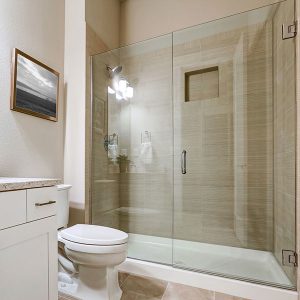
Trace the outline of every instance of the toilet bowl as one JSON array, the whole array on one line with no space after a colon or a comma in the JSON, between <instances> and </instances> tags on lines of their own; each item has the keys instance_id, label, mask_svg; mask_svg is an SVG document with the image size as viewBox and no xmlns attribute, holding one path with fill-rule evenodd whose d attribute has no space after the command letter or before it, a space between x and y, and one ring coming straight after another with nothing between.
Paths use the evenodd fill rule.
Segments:
<instances>
[{"instance_id":1,"label":"toilet bowl","mask_svg":"<svg viewBox=\"0 0 300 300\"><path fill-rule=\"evenodd\" d=\"M57 222L59 249L58 260L59 273L58 278L58 289L62 292L73 296L82 300L119 300L122 293L118 281L118 273L115 267L120 264L126 259L127 253L127 244L128 236L126 233L116 229L94 225L80 224L67 228L69 217L69 192L71 185L62 184L57 186L57 193L56 197L57 207Z\"/></svg>"},{"instance_id":2,"label":"toilet bowl","mask_svg":"<svg viewBox=\"0 0 300 300\"><path fill-rule=\"evenodd\" d=\"M120 300L122 293L118 281L118 273L115 267L125 261L127 254L127 245L128 235L124 232L111 228L96 225L78 224L58 232L58 241L64 245L64 250L67 257L72 264L72 268L73 278L77 285L76 291L74 292L75 296L83 300Z\"/></svg>"}]
</instances>

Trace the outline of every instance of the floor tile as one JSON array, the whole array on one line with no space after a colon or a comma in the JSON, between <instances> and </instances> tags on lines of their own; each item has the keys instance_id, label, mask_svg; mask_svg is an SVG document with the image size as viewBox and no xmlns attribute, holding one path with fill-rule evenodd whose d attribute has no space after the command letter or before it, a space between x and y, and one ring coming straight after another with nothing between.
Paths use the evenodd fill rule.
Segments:
<instances>
[{"instance_id":1,"label":"floor tile","mask_svg":"<svg viewBox=\"0 0 300 300\"><path fill-rule=\"evenodd\" d=\"M72 300L75 298L67 297L60 296L59 295L58 300Z\"/></svg>"},{"instance_id":2,"label":"floor tile","mask_svg":"<svg viewBox=\"0 0 300 300\"><path fill-rule=\"evenodd\" d=\"M122 285L125 281L129 275L128 273L120 272L118 273L119 285L122 286Z\"/></svg>"},{"instance_id":3,"label":"floor tile","mask_svg":"<svg viewBox=\"0 0 300 300\"><path fill-rule=\"evenodd\" d=\"M123 292L121 299L122 300L136 300L136 298L137 294L133 292L127 291L129 292Z\"/></svg>"},{"instance_id":4,"label":"floor tile","mask_svg":"<svg viewBox=\"0 0 300 300\"><path fill-rule=\"evenodd\" d=\"M160 300L163 298L159 297L154 297L141 294L139 294L132 292L124 292L121 298L121 300Z\"/></svg>"},{"instance_id":5,"label":"floor tile","mask_svg":"<svg viewBox=\"0 0 300 300\"><path fill-rule=\"evenodd\" d=\"M159 297L155 297L144 295L139 295L139 293L135 299L136 300L160 300L163 298Z\"/></svg>"},{"instance_id":6,"label":"floor tile","mask_svg":"<svg viewBox=\"0 0 300 300\"><path fill-rule=\"evenodd\" d=\"M81 300L78 298L72 297L72 296L64 294L65 293L61 293L59 292L58 300Z\"/></svg>"},{"instance_id":7,"label":"floor tile","mask_svg":"<svg viewBox=\"0 0 300 300\"><path fill-rule=\"evenodd\" d=\"M160 299L164 293L167 286L167 282L152 278L146 277L140 277L133 275L129 275L125 282L124 283L121 288L125 293L135 293L137 298L133 300L154 299Z\"/></svg>"},{"instance_id":8,"label":"floor tile","mask_svg":"<svg viewBox=\"0 0 300 300\"><path fill-rule=\"evenodd\" d=\"M184 299L193 300L214 300L214 292L197 288L179 284L173 283L169 283L166 290L164 296L163 294L162 300L186 300Z\"/></svg>"},{"instance_id":9,"label":"floor tile","mask_svg":"<svg viewBox=\"0 0 300 300\"><path fill-rule=\"evenodd\" d=\"M168 283L164 281L153 278L147 277L141 277L133 275L127 273L119 272L119 281L123 294L121 300L251 300L219 293L188 286L174 283ZM59 300L77 300L78 298L71 297L71 296L60 293L58 299Z\"/></svg>"}]
</instances>

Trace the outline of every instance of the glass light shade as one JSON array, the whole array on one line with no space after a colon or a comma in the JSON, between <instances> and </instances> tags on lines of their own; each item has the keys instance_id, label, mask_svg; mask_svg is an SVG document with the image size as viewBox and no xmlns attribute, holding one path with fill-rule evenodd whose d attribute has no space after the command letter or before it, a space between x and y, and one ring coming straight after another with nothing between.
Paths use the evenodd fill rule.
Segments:
<instances>
[{"instance_id":1,"label":"glass light shade","mask_svg":"<svg viewBox=\"0 0 300 300\"><path fill-rule=\"evenodd\" d=\"M129 98L133 98L133 87L128 86L126 90L126 97Z\"/></svg>"},{"instance_id":2,"label":"glass light shade","mask_svg":"<svg viewBox=\"0 0 300 300\"><path fill-rule=\"evenodd\" d=\"M122 94L123 93L126 91L127 85L127 81L125 79L121 79L119 82L119 90Z\"/></svg>"},{"instance_id":3,"label":"glass light shade","mask_svg":"<svg viewBox=\"0 0 300 300\"><path fill-rule=\"evenodd\" d=\"M115 90L113 89L109 86L108 87L108 93L111 94L115 94Z\"/></svg>"}]
</instances>

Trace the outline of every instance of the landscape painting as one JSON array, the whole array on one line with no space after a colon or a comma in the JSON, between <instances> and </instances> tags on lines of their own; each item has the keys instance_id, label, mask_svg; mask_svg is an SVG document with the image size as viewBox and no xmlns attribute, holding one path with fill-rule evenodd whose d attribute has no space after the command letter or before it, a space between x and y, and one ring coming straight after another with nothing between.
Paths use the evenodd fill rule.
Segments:
<instances>
[{"instance_id":1,"label":"landscape painting","mask_svg":"<svg viewBox=\"0 0 300 300\"><path fill-rule=\"evenodd\" d=\"M11 103L11 109L17 111L53 121L57 121L59 73L19 50L15 48L14 52L13 63L13 87Z\"/></svg>"}]
</instances>

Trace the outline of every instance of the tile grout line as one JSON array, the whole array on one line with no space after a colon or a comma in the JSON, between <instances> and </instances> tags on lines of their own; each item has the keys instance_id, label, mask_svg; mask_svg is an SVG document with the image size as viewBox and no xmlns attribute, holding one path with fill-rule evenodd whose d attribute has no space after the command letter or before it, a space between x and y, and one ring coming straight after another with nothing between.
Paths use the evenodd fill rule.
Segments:
<instances>
[{"instance_id":1,"label":"tile grout line","mask_svg":"<svg viewBox=\"0 0 300 300\"><path fill-rule=\"evenodd\" d=\"M169 282L167 282L167 284L163 294L161 298L161 300L163 300L164 297L166 293L167 289L169 286Z\"/></svg>"}]
</instances>

